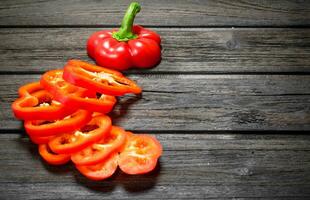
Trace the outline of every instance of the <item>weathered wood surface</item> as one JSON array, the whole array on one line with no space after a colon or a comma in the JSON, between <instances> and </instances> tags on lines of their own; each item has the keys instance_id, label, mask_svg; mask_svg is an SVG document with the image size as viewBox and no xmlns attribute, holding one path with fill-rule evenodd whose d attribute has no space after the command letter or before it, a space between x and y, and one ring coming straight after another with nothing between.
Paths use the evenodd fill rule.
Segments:
<instances>
[{"instance_id":1,"label":"weathered wood surface","mask_svg":"<svg viewBox=\"0 0 310 200\"><path fill-rule=\"evenodd\" d=\"M163 145L164 149L164 154L160 160L160 164L155 171L148 175L138 176L128 176L119 171L107 181L96 182L87 180L78 173L71 164L60 167L54 167L46 164L39 158L36 145L31 144L27 138L18 134L0 134L0 160L1 164L0 189L1 199L88 199L100 199L104 198L119 199L145 198L156 199L165 199L169 198L184 199L210 198L215 199L230 199L234 198L249 199L257 198L272 199L310 199L310 138L305 135L267 135L227 134L198 134L194 133L188 134L167 133L163 132L156 135Z\"/></svg>"},{"instance_id":2,"label":"weathered wood surface","mask_svg":"<svg viewBox=\"0 0 310 200\"><path fill-rule=\"evenodd\" d=\"M141 131L145 130L152 131L177 130L183 131L202 130L310 130L310 75L304 75L186 75L144 75L132 75L129 77L135 80L144 88L142 97L129 96L121 98L119 103L112 114L115 123L128 129ZM15 130L21 128L21 123L14 118L10 109L10 104L17 96L17 90L19 86L29 82L39 80L40 75L1 75L2 84L0 87L0 93L2 108L0 111L1 117L0 124L3 129L11 129Z\"/></svg>"},{"instance_id":3,"label":"weathered wood surface","mask_svg":"<svg viewBox=\"0 0 310 200\"><path fill-rule=\"evenodd\" d=\"M150 174L141 176L128 176L119 171L110 180L99 182L90 181L80 175L71 164L59 167L53 167L42 162L38 154L36 145L30 143L23 130L21 122L13 118L9 105L17 96L17 88L21 85L39 79L41 73L50 69L61 68L67 60L73 58L91 61L85 53L85 42L92 32L118 26L129 1L99 0L81 1L21 0L17 1L1 0L0 5L0 149L0 199L148 199L310 199L310 117L310 0L276 0L272 1L228 0L215 1L179 0L164 1L140 0L143 7L135 22L150 27L162 35L163 59L157 68L146 70L131 70L126 72L144 88L142 97L128 96L122 98L111 115L115 124L121 125L126 129L140 132L150 131L163 143L164 153L156 170Z\"/></svg>"},{"instance_id":4,"label":"weathered wood surface","mask_svg":"<svg viewBox=\"0 0 310 200\"><path fill-rule=\"evenodd\" d=\"M161 34L163 41L162 45L163 49L163 59L158 67L148 70L141 71L142 73L163 72L170 72L179 73L184 72L188 73L192 72L197 73L236 73L240 72L245 73L282 72L310 72L310 29L294 29L272 28L265 29L241 28L232 29L230 28L196 28L192 29L184 28L155 28L156 31ZM38 73L51 69L62 67L67 60L72 58L76 58L90 61L86 53L85 46L86 41L91 33L100 30L100 28L51 28L47 29L41 28L19 28L17 29L0 29L0 72L8 72L12 73L19 72L34 72ZM138 71L130 71L130 73L135 73Z\"/></svg>"},{"instance_id":5,"label":"weathered wood surface","mask_svg":"<svg viewBox=\"0 0 310 200\"><path fill-rule=\"evenodd\" d=\"M204 1L190 0L155 0L140 0L143 9L140 14L136 17L136 22L143 25L176 26L300 26L310 26L310 2L306 0L287 0L257 1L225 0L221 1L213 0ZM33 1L25 0L14 1L10 0L2 0L0 6L0 26L40 25L44 26L53 25L73 25L77 26L86 25L111 25L120 24L123 15L130 1L129 0L123 1L107 0L105 1L91 0L86 1L82 0L51 1L51 0L44 1L38 0Z\"/></svg>"}]
</instances>

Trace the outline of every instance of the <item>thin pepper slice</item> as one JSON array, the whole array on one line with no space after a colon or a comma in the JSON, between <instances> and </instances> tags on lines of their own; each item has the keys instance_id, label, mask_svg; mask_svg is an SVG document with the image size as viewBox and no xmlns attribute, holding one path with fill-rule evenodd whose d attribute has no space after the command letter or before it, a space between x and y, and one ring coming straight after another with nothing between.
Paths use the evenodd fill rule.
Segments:
<instances>
[{"instance_id":1,"label":"thin pepper slice","mask_svg":"<svg viewBox=\"0 0 310 200\"><path fill-rule=\"evenodd\" d=\"M125 131L121 128L120 127L112 126L110 132L107 137L104 138L90 146L76 153L71 156L71 160L77 165L93 165L101 162L105 160L110 154L114 152L118 152L125 142L126 140L126 135Z\"/></svg>"},{"instance_id":2,"label":"thin pepper slice","mask_svg":"<svg viewBox=\"0 0 310 200\"><path fill-rule=\"evenodd\" d=\"M39 153L44 160L50 164L55 165L61 165L66 163L70 161L70 155L62 154L56 154L50 150L47 144L40 144L39 147Z\"/></svg>"},{"instance_id":3,"label":"thin pepper slice","mask_svg":"<svg viewBox=\"0 0 310 200\"><path fill-rule=\"evenodd\" d=\"M47 144L51 139L52 138L54 137L52 136L43 136L41 137L35 136L28 134L31 141L36 144Z\"/></svg>"},{"instance_id":4,"label":"thin pepper slice","mask_svg":"<svg viewBox=\"0 0 310 200\"><path fill-rule=\"evenodd\" d=\"M96 92L79 87L78 87L67 82L62 78L63 74L63 70L52 70L45 73L42 77L40 81L44 88L52 94L55 99L67 106L83 109L89 110L94 112L107 113L111 111L113 107L116 102L116 98L113 96L101 94L98 99Z\"/></svg>"},{"instance_id":5,"label":"thin pepper slice","mask_svg":"<svg viewBox=\"0 0 310 200\"><path fill-rule=\"evenodd\" d=\"M84 165L76 165L76 167L80 172L82 174L88 178L96 181L103 180L110 177L114 174L117 169L118 164L118 160L119 156L117 152L113 152L115 153L110 154L106 159L97 164L88 166Z\"/></svg>"},{"instance_id":6,"label":"thin pepper slice","mask_svg":"<svg viewBox=\"0 0 310 200\"><path fill-rule=\"evenodd\" d=\"M162 155L162 147L158 140L154 137L146 134L128 134L127 142L124 148L120 154L119 161L119 166L122 171L128 174L144 174L149 172L153 170L156 166L158 158Z\"/></svg>"},{"instance_id":7,"label":"thin pepper slice","mask_svg":"<svg viewBox=\"0 0 310 200\"><path fill-rule=\"evenodd\" d=\"M22 86L18 89L18 93L20 97L27 96L31 96L32 93L42 90L44 90L43 86L41 86L39 82L33 82Z\"/></svg>"},{"instance_id":8,"label":"thin pepper slice","mask_svg":"<svg viewBox=\"0 0 310 200\"><path fill-rule=\"evenodd\" d=\"M97 66L83 61L77 60L70 60L65 66L63 76L64 80L78 86L104 94L118 96L123 95L127 93L133 93L137 94L141 93L141 88L133 81L127 78L117 71Z\"/></svg>"},{"instance_id":9,"label":"thin pepper slice","mask_svg":"<svg viewBox=\"0 0 310 200\"><path fill-rule=\"evenodd\" d=\"M19 93L20 97L12 103L12 109L16 118L27 120L39 120L37 119L46 120L53 120L60 119L72 113L77 110L75 107L66 107L53 99L52 95L42 87L38 81L33 83L27 84L19 88Z\"/></svg>"},{"instance_id":10,"label":"thin pepper slice","mask_svg":"<svg viewBox=\"0 0 310 200\"><path fill-rule=\"evenodd\" d=\"M67 132L62 132L64 133L55 137L48 143L53 152L64 154L73 154L81 150L106 137L110 130L112 124L111 120L108 116L104 115L98 115L100 116L93 117L91 121L86 125L78 129L74 132L69 133Z\"/></svg>"},{"instance_id":11,"label":"thin pepper slice","mask_svg":"<svg viewBox=\"0 0 310 200\"><path fill-rule=\"evenodd\" d=\"M91 119L91 112L84 110L78 110L78 111L60 120L46 121L48 120L27 120L24 122L24 126L26 130L27 133L33 136L42 137L55 135L60 134L66 132L73 132L83 126L87 124Z\"/></svg>"}]
</instances>

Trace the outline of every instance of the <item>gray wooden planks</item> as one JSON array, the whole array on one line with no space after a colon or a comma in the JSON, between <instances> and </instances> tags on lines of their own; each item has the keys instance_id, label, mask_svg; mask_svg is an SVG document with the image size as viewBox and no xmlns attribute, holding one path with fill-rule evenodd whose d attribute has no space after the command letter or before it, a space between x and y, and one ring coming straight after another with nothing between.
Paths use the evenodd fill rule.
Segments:
<instances>
[{"instance_id":1,"label":"gray wooden planks","mask_svg":"<svg viewBox=\"0 0 310 200\"><path fill-rule=\"evenodd\" d=\"M13 118L9 104L15 99L18 86L39 78L38 74L49 69L60 68L69 58L78 58L90 61L85 52L85 41L93 31L118 26L129 1L81 1L22 0L16 1L2 0L0 4L0 107L0 199L100 199L104 198L125 199L165 199L169 198L182 199L310 199L310 140L308 135L300 135L294 132L280 132L289 130L310 131L310 78L309 74L310 52L310 2L301 0L249 1L210 0L206 1L175 0L167 1L141 1L143 8L135 21L140 24L150 26L163 36L163 60L157 68L143 71L133 70L126 72L143 86L144 92L141 98L129 96L121 99L112 115L115 123L127 129L139 131L153 131L164 146L164 154L157 169L149 175L139 176L127 176L120 172L107 181L101 182L90 181L81 176L72 165L54 167L41 162L35 145L22 135L22 123ZM275 74L305 74L303 75L262 75L270 73ZM230 130L219 134L213 134L219 130ZM230 28L234 26L254 28ZM209 75L213 73L220 73L224 75ZM239 75L238 74L257 74L261 75ZM237 130L245 131L240 134Z\"/></svg>"},{"instance_id":2,"label":"gray wooden planks","mask_svg":"<svg viewBox=\"0 0 310 200\"><path fill-rule=\"evenodd\" d=\"M310 72L310 29L294 29L272 28L265 29L245 28L238 28L234 29L226 28L195 28L191 29L187 28L155 28L154 30L161 34L163 40L162 44L163 50L163 59L159 66L155 68L142 71L142 73L162 72L187 73L232 73L281 72ZM95 28L50 28L46 29L42 28L15 28L11 29L0 29L0 72L8 72L12 73L19 72L41 72L50 69L59 68L63 66L68 59L74 58L86 60L90 61L85 50L85 43L90 34L101 29ZM135 70L128 73L141 73L141 70Z\"/></svg>"},{"instance_id":3,"label":"gray wooden planks","mask_svg":"<svg viewBox=\"0 0 310 200\"><path fill-rule=\"evenodd\" d=\"M144 91L142 97L130 96L122 97L112 113L114 123L128 129L142 131L147 130L154 131L177 130L181 131L206 130L244 130L248 131L265 130L310 130L310 75L161 75L145 75L141 74L128 76L140 84ZM34 81L39 80L40 75L1 75L0 95L2 108L0 111L1 120L0 121L1 129L8 130L14 130L22 128L21 122L15 119L12 114L10 107L11 102L17 97L17 90L19 86Z\"/></svg>"},{"instance_id":4,"label":"gray wooden planks","mask_svg":"<svg viewBox=\"0 0 310 200\"><path fill-rule=\"evenodd\" d=\"M283 135L267 134L263 135L247 134L210 134L206 133L200 134L193 132L189 134L167 133L163 132L155 136L161 141L164 148L164 153L160 160L160 164L155 171L148 175L136 176L128 176L119 171L110 180L98 182L90 181L80 175L74 168L72 164L56 167L43 163L39 157L36 145L30 143L27 137L17 134L0 134L0 170L3 172L0 177L0 189L1 199L60 199L64 198L85 199L119 198L124 199L140 198L159 199L175 198L179 199L184 198L212 198L216 199L233 198L251 199L255 198L278 199L306 199L310 197L310 153L310 138L305 135Z\"/></svg>"},{"instance_id":5,"label":"gray wooden planks","mask_svg":"<svg viewBox=\"0 0 310 200\"><path fill-rule=\"evenodd\" d=\"M236 0L232 1L228 0L219 1L213 0L204 1L188 0L159 0L155 1L149 0L140 0L142 7L141 13L136 18L136 22L143 25L160 26L300 26L310 26L310 2L293 0L254 1L246 0L247 1ZM130 1L116 1L112 0L100 1L95 0L87 1L79 0L53 1L49 0L45 1L37 0L33 1L25 0L14 1L8 0L2 0L0 7L1 11L0 16L0 26L40 25L44 26L55 25L73 25L77 26L84 25L116 25L120 24L123 15Z\"/></svg>"}]
</instances>

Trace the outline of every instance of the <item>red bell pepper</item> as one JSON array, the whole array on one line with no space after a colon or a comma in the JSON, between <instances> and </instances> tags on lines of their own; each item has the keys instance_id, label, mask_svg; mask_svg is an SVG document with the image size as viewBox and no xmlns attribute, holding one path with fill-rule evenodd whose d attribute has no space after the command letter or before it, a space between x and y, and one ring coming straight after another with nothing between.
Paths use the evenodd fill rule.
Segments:
<instances>
[{"instance_id":1,"label":"red bell pepper","mask_svg":"<svg viewBox=\"0 0 310 200\"><path fill-rule=\"evenodd\" d=\"M89 110L90 111L103 113L107 113L111 111L113 107L116 102L116 98L113 96L105 95L101 95L99 100L96 95L96 92L79 87L71 84L63 80L62 75L63 77L63 70L52 70L47 72L43 75L41 79L41 83L47 91L51 93L55 99L67 106L72 107Z\"/></svg>"},{"instance_id":2,"label":"red bell pepper","mask_svg":"<svg viewBox=\"0 0 310 200\"><path fill-rule=\"evenodd\" d=\"M71 160L77 165L93 165L103 161L112 153L114 152L118 152L126 141L126 135L125 131L121 128L120 127L112 126L110 132L106 137L82 150L71 156Z\"/></svg>"},{"instance_id":3,"label":"red bell pepper","mask_svg":"<svg viewBox=\"0 0 310 200\"><path fill-rule=\"evenodd\" d=\"M161 59L161 50L160 46L161 40L158 34L141 26L133 25L133 23L135 16L141 9L139 3L133 1L128 8L119 30L105 30L97 32L91 35L87 42L87 51L90 57L91 57L96 61L98 65L119 70L125 70L131 67L146 68L152 67L159 63Z\"/></svg>"},{"instance_id":4,"label":"red bell pepper","mask_svg":"<svg viewBox=\"0 0 310 200\"><path fill-rule=\"evenodd\" d=\"M20 119L29 120L53 120L60 119L72 113L78 109L71 107L66 107L53 99L52 95L48 92L41 86L39 82L35 82L22 86L19 91L20 98L13 102L12 107L15 116Z\"/></svg>"},{"instance_id":5,"label":"red bell pepper","mask_svg":"<svg viewBox=\"0 0 310 200\"><path fill-rule=\"evenodd\" d=\"M30 134L28 134L29 137L32 142L36 144L46 144L55 136L44 136L42 137L34 136Z\"/></svg>"},{"instance_id":6,"label":"red bell pepper","mask_svg":"<svg viewBox=\"0 0 310 200\"><path fill-rule=\"evenodd\" d=\"M133 81L123 76L123 74L117 71L97 66L83 61L77 60L70 60L64 68L63 77L66 81L72 84L100 93L110 95L117 95L115 96L123 95L127 93L134 93L136 94L141 93L141 88Z\"/></svg>"},{"instance_id":7,"label":"red bell pepper","mask_svg":"<svg viewBox=\"0 0 310 200\"><path fill-rule=\"evenodd\" d=\"M86 124L92 119L91 112L90 112L86 110L78 110L78 111L68 116L61 120L50 121L42 120L36 120L30 121L26 120L24 123L24 126L28 134L34 136L41 137L50 136L62 133L71 132L73 132Z\"/></svg>"},{"instance_id":8,"label":"red bell pepper","mask_svg":"<svg viewBox=\"0 0 310 200\"><path fill-rule=\"evenodd\" d=\"M144 174L149 172L153 170L156 166L158 158L162 155L162 147L159 141L155 137L145 134L135 134L127 133L127 141L125 146L122 150L120 154L119 161L118 163L121 170L127 174Z\"/></svg>"},{"instance_id":9,"label":"red bell pepper","mask_svg":"<svg viewBox=\"0 0 310 200\"><path fill-rule=\"evenodd\" d=\"M33 82L22 86L18 89L18 93L20 97L29 96L31 96L31 94L37 91L44 90L43 86L41 86L39 82Z\"/></svg>"},{"instance_id":10,"label":"red bell pepper","mask_svg":"<svg viewBox=\"0 0 310 200\"><path fill-rule=\"evenodd\" d=\"M43 159L47 162L52 165L61 165L67 163L69 160L70 162L70 155L64 154L57 154L51 151L48 146L47 144L40 144L38 150L39 148L39 153Z\"/></svg>"},{"instance_id":11,"label":"red bell pepper","mask_svg":"<svg viewBox=\"0 0 310 200\"><path fill-rule=\"evenodd\" d=\"M106 137L109 133L111 128L111 124L112 124L111 120L108 116L102 115L98 115L93 117L91 121L86 125L70 133L64 131L63 134L57 136L50 140L48 144L52 151L61 154L73 154Z\"/></svg>"},{"instance_id":12,"label":"red bell pepper","mask_svg":"<svg viewBox=\"0 0 310 200\"><path fill-rule=\"evenodd\" d=\"M111 153L105 160L93 165L76 165L76 167L81 174L92 180L98 181L106 179L110 177L114 174L117 169L119 156L117 152L113 152L115 153Z\"/></svg>"}]
</instances>

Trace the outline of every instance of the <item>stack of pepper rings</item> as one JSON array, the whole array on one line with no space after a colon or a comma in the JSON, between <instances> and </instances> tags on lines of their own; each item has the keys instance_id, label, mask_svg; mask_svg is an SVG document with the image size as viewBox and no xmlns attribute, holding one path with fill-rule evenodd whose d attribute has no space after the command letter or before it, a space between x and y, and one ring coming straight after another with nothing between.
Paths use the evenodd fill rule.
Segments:
<instances>
[{"instance_id":1,"label":"stack of pepper rings","mask_svg":"<svg viewBox=\"0 0 310 200\"><path fill-rule=\"evenodd\" d=\"M110 117L106 115L112 110L116 102L115 96L120 96L128 93L141 94L141 88L133 81L127 78L120 72L98 66L79 60L70 60L65 66L63 70L52 70L45 73L41 78L40 82L35 82L23 86L18 90L19 98L12 105L12 109L16 117L23 120L25 129L31 140L35 143L39 145L39 153L45 161L53 165L59 165L64 164L71 160L79 171L88 178L94 180L102 180L111 176L119 166L122 171L128 174L141 174L153 171L162 152L162 148L157 139L152 136L145 134L135 134L126 131L120 127L113 126Z\"/></svg>"}]
</instances>

